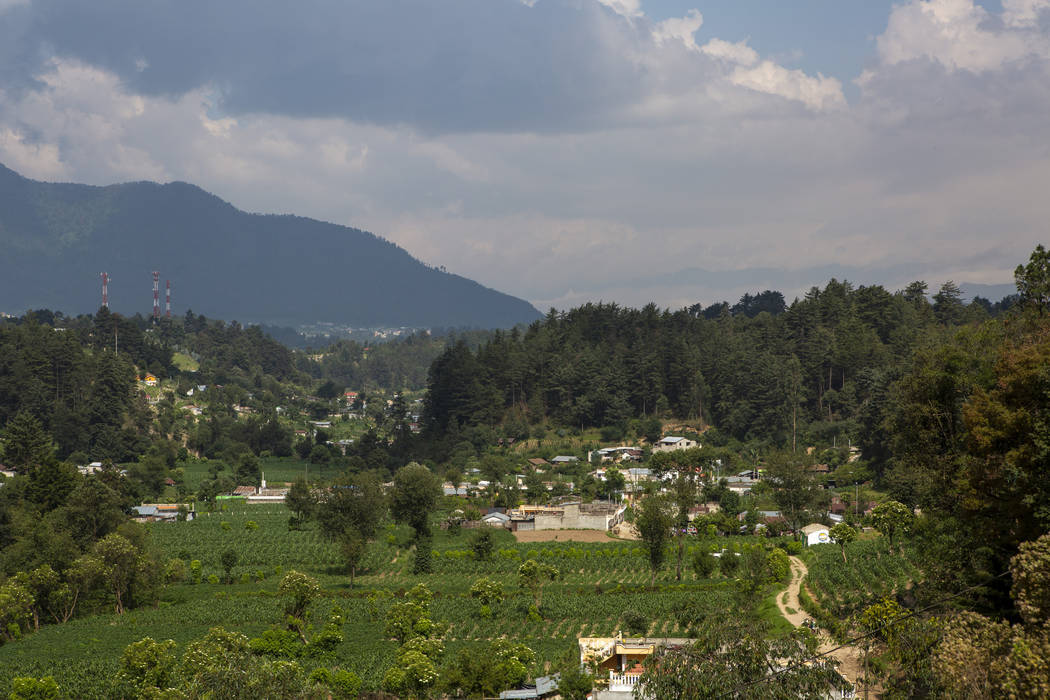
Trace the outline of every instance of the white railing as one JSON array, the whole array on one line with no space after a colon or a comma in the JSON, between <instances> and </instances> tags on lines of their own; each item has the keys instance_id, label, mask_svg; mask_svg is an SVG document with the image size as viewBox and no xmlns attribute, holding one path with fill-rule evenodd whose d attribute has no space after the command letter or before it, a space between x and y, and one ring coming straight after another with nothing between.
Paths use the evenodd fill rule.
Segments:
<instances>
[{"instance_id":1,"label":"white railing","mask_svg":"<svg viewBox=\"0 0 1050 700\"><path fill-rule=\"evenodd\" d=\"M639 680L639 674L630 674L618 673L614 671L609 671L609 690L614 691L621 690L632 690Z\"/></svg>"}]
</instances>

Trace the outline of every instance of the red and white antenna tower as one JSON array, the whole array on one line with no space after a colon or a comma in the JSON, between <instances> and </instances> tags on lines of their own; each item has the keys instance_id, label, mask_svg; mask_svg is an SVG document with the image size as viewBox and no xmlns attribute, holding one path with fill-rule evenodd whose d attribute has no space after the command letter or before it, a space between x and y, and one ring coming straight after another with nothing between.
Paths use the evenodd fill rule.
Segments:
<instances>
[{"instance_id":1,"label":"red and white antenna tower","mask_svg":"<svg viewBox=\"0 0 1050 700\"><path fill-rule=\"evenodd\" d=\"M101 272L102 286L102 307L109 309L108 300L108 287L109 275L105 272Z\"/></svg>"},{"instance_id":2,"label":"red and white antenna tower","mask_svg":"<svg viewBox=\"0 0 1050 700\"><path fill-rule=\"evenodd\" d=\"M165 316L170 319L171 316L171 287L170 280L166 280L166 295Z\"/></svg>"},{"instance_id":3,"label":"red and white antenna tower","mask_svg":"<svg viewBox=\"0 0 1050 700\"><path fill-rule=\"evenodd\" d=\"M152 271L153 279L153 317L155 320L159 318L160 314L159 293L159 271Z\"/></svg>"}]
</instances>

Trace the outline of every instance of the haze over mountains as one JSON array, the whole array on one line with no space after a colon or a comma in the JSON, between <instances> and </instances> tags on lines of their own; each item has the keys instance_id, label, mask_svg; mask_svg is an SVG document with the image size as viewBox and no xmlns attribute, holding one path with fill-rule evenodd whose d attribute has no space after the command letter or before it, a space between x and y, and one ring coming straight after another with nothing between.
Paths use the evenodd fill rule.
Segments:
<instances>
[{"instance_id":1,"label":"haze over mountains","mask_svg":"<svg viewBox=\"0 0 1050 700\"><path fill-rule=\"evenodd\" d=\"M51 308L69 313L94 312L100 305L100 271L110 273L109 306L122 314L152 311L151 270L160 270L162 283L171 279L174 313L190 309L208 316L245 321L290 324L327 321L358 326L473 327L508 327L541 317L529 302L485 287L473 281L423 264L398 246L368 232L297 216L249 214L191 184L139 182L102 187L32 181L0 164L0 308L10 313L31 308Z\"/></svg>"}]
</instances>

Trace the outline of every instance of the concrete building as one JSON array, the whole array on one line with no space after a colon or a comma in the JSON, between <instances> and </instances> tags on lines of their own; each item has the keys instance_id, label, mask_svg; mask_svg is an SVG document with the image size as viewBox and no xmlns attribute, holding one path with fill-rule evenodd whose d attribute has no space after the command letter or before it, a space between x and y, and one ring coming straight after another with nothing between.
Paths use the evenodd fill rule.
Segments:
<instances>
[{"instance_id":1,"label":"concrete building","mask_svg":"<svg viewBox=\"0 0 1050 700\"><path fill-rule=\"evenodd\" d=\"M698 442L685 437L673 436L668 436L663 438L652 447L653 452L666 452L700 447Z\"/></svg>"}]
</instances>

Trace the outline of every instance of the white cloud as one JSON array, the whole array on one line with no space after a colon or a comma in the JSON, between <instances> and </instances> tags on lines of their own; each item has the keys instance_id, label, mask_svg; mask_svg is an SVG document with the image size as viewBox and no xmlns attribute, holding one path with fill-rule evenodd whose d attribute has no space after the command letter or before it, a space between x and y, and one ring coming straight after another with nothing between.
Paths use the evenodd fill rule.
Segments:
<instances>
[{"instance_id":1,"label":"white cloud","mask_svg":"<svg viewBox=\"0 0 1050 700\"><path fill-rule=\"evenodd\" d=\"M644 15L641 9L641 0L597 0L603 5L608 7L617 13L627 18L638 18Z\"/></svg>"},{"instance_id":2,"label":"white cloud","mask_svg":"<svg viewBox=\"0 0 1050 700\"><path fill-rule=\"evenodd\" d=\"M844 107L846 103L841 84L837 79L818 74L815 78L806 74L800 70L792 70L766 60L753 67L737 67L732 74L731 80L734 84L770 94L801 102L814 111Z\"/></svg>"},{"instance_id":3,"label":"white cloud","mask_svg":"<svg viewBox=\"0 0 1050 700\"><path fill-rule=\"evenodd\" d=\"M1040 14L1050 9L1050 0L1002 0L1003 12L1003 19L1006 25L1013 27L1030 27L1035 25L1039 19Z\"/></svg>"},{"instance_id":4,"label":"white cloud","mask_svg":"<svg viewBox=\"0 0 1050 700\"><path fill-rule=\"evenodd\" d=\"M684 17L666 19L655 24L651 33L659 45L669 40L678 40L688 49L695 51L701 50L695 40L695 34L703 24L703 17L697 9L691 9Z\"/></svg>"},{"instance_id":5,"label":"white cloud","mask_svg":"<svg viewBox=\"0 0 1050 700\"><path fill-rule=\"evenodd\" d=\"M758 53L748 45L746 41L734 43L715 38L711 40L702 47L702 52L713 58L745 66L751 66L757 63L759 59Z\"/></svg>"},{"instance_id":6,"label":"white cloud","mask_svg":"<svg viewBox=\"0 0 1050 700\"><path fill-rule=\"evenodd\" d=\"M7 127L0 127L0 160L8 167L30 177L53 180L65 177L67 172L66 166L61 160L58 147L50 143L31 143L24 134Z\"/></svg>"},{"instance_id":7,"label":"white cloud","mask_svg":"<svg viewBox=\"0 0 1050 700\"><path fill-rule=\"evenodd\" d=\"M1009 3L1003 18L1008 26L996 28L987 11L970 0L913 0L907 4L895 7L891 13L886 31L877 41L880 59L887 65L918 59L926 59L937 62L950 69L980 72L1001 69L1005 64L1035 55L1046 56L1048 45L1046 36L1027 29L1034 20L1036 10L1047 3L1037 0Z\"/></svg>"}]
</instances>

